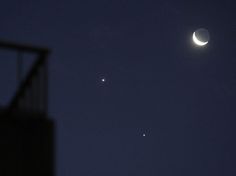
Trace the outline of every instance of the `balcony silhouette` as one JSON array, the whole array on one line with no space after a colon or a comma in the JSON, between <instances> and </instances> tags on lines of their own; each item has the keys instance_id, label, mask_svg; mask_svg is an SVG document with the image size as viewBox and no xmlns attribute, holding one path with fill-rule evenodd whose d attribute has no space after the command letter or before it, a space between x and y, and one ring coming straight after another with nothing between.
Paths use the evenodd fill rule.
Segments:
<instances>
[{"instance_id":1,"label":"balcony silhouette","mask_svg":"<svg viewBox=\"0 0 236 176\"><path fill-rule=\"evenodd\" d=\"M0 111L0 157L1 155L0 164L0 175L5 176L43 176L50 176L54 175L54 125L53 120L48 117L48 59L49 50L46 48L35 47L27 45L18 44L4 41L0 41L0 51L16 52L16 64L17 62L16 75L17 87L15 92L11 96L9 103L2 107ZM24 63L23 57L25 53L33 54L36 58L26 75L23 76L22 69ZM0 94L5 94L1 90ZM4 81L1 85L4 86Z\"/></svg>"}]
</instances>

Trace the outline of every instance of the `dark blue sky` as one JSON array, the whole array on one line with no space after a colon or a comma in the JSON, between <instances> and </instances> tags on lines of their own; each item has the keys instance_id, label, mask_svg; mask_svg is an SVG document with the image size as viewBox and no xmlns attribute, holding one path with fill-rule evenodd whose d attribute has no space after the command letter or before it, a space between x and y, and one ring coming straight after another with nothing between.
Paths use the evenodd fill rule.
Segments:
<instances>
[{"instance_id":1,"label":"dark blue sky","mask_svg":"<svg viewBox=\"0 0 236 176\"><path fill-rule=\"evenodd\" d=\"M236 14L234 1L212 1L214 0L182 1L159 0L151 1L106 0L66 1L59 0L49 1L9 0L0 5L0 19L1 23L0 34L1 39L50 47L52 51L50 58L50 113L57 123L56 150L56 168L58 176L95 176L99 175L108 176L141 176L145 175L152 176L210 176L236 175L235 163L236 163L235 121L236 89L236 62L235 53L236 25L235 20ZM207 28L212 36L209 44L204 48L198 48L192 44L191 37L193 31L202 27ZM8 91L14 84L14 77L9 70L12 61L2 59L0 63L2 72L9 77L1 76L6 84ZM101 78L106 78L106 82L102 82Z\"/></svg>"}]
</instances>

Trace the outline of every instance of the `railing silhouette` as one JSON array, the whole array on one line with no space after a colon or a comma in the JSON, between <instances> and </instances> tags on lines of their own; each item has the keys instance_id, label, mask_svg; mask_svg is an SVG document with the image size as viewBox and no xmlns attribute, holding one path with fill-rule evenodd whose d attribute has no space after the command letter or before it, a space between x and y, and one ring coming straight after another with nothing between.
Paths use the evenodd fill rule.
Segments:
<instances>
[{"instance_id":1,"label":"railing silhouette","mask_svg":"<svg viewBox=\"0 0 236 176\"><path fill-rule=\"evenodd\" d=\"M48 63L47 58L49 53L48 49L12 43L0 41L0 48L3 49L11 50L18 53L19 56L24 53L31 53L36 54L36 59L27 75L21 79L20 71L22 64L21 58L18 58L18 74L19 82L19 86L11 100L7 108L8 112L13 112L18 110L30 112L47 113L48 109Z\"/></svg>"}]
</instances>

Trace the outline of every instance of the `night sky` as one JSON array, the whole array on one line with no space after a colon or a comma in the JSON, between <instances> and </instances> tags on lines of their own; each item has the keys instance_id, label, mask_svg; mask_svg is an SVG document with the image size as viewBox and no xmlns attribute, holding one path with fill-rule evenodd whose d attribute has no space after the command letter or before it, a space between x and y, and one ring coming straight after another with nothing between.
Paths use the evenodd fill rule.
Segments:
<instances>
[{"instance_id":1,"label":"night sky","mask_svg":"<svg viewBox=\"0 0 236 176\"><path fill-rule=\"evenodd\" d=\"M137 1L121 0L49 0L45 1L15 0L1 2L0 9L0 39L48 47L52 50L50 57L50 100L49 104L50 116L56 120L56 176L236 176L236 142L235 138L236 130L236 25L236 1L199 0L195 1L154 0ZM15 82L13 60L0 58L1 85L5 84L1 91L0 97L5 97L4 90L12 93ZM192 41L192 33L197 29L202 27L208 29L210 36L210 42L203 48L196 47Z\"/></svg>"}]
</instances>

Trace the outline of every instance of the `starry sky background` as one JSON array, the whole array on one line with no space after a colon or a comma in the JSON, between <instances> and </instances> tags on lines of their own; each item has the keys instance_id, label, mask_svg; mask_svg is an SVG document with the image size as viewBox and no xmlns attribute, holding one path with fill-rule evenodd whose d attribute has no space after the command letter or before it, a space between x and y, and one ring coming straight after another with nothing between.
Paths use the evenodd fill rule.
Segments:
<instances>
[{"instance_id":1,"label":"starry sky background","mask_svg":"<svg viewBox=\"0 0 236 176\"><path fill-rule=\"evenodd\" d=\"M49 47L52 51L50 58L50 115L56 120L56 175L61 176L93 176L97 175L110 176L144 176L174 176L210 176L231 176L236 175L236 144L235 140L236 110L236 60L235 56L236 22L235 1L231 0L218 1L204 0L192 1L150 0L140 1L118 0L58 0L38 1L20 0L9 0L0 4L0 39ZM0 80L5 85L1 87L1 104L6 103L13 93L15 88L15 59L8 59L15 54L3 53L0 62ZM193 31L201 27L208 28L211 38L209 44L203 48L198 48L192 43L191 38ZM25 63L29 65L33 61L29 59ZM100 81L105 78L105 82Z\"/></svg>"}]
</instances>

